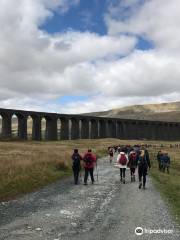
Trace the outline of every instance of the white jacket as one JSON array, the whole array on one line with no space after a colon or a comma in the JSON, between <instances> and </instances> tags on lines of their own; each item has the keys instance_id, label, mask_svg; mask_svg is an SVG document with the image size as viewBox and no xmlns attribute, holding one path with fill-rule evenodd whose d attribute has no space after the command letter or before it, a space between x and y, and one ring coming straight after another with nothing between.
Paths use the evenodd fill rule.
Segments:
<instances>
[{"instance_id":1,"label":"white jacket","mask_svg":"<svg viewBox=\"0 0 180 240\"><path fill-rule=\"evenodd\" d=\"M117 163L119 166L119 168L127 168L127 166L129 159L128 161L128 157L124 152L120 152L117 157ZM123 153L126 157L127 159L126 165L121 165L119 162L120 158Z\"/></svg>"}]
</instances>

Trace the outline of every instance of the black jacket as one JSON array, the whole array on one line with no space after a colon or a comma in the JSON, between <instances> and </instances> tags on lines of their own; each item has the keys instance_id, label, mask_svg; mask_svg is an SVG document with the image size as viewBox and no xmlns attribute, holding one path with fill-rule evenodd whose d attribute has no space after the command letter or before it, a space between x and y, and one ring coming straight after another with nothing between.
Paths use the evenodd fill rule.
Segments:
<instances>
[{"instance_id":1,"label":"black jacket","mask_svg":"<svg viewBox=\"0 0 180 240\"><path fill-rule=\"evenodd\" d=\"M138 159L138 167L148 168L149 167L150 169L151 165L148 151L146 149L145 152L144 156L142 156L140 155Z\"/></svg>"}]
</instances>

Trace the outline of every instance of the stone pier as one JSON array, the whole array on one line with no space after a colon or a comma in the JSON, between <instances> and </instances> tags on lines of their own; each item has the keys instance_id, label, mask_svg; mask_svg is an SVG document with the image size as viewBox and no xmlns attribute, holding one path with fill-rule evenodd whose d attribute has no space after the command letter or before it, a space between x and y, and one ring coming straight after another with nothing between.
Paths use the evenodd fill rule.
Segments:
<instances>
[{"instance_id":1,"label":"stone pier","mask_svg":"<svg viewBox=\"0 0 180 240\"><path fill-rule=\"evenodd\" d=\"M89 119L85 118L82 118L81 121L81 138L84 139L89 139L90 135L89 133L90 131L89 122L90 124Z\"/></svg>"},{"instance_id":2,"label":"stone pier","mask_svg":"<svg viewBox=\"0 0 180 240\"><path fill-rule=\"evenodd\" d=\"M71 139L79 139L80 137L80 128L79 119L73 118L71 120Z\"/></svg>"},{"instance_id":3,"label":"stone pier","mask_svg":"<svg viewBox=\"0 0 180 240\"><path fill-rule=\"evenodd\" d=\"M1 113L2 119L2 138L7 138L7 139L11 138L12 130L12 114L10 113Z\"/></svg>"},{"instance_id":4,"label":"stone pier","mask_svg":"<svg viewBox=\"0 0 180 240\"><path fill-rule=\"evenodd\" d=\"M69 118L65 117L62 117L61 119L60 117L61 123L60 138L62 140L69 140Z\"/></svg>"},{"instance_id":5,"label":"stone pier","mask_svg":"<svg viewBox=\"0 0 180 240\"><path fill-rule=\"evenodd\" d=\"M90 138L93 139L97 139L98 137L98 120L96 119L91 119L90 122L91 126L90 133Z\"/></svg>"},{"instance_id":6,"label":"stone pier","mask_svg":"<svg viewBox=\"0 0 180 240\"><path fill-rule=\"evenodd\" d=\"M58 134L57 127L57 118L54 116L45 116L46 122L46 140L57 140L57 132Z\"/></svg>"},{"instance_id":7,"label":"stone pier","mask_svg":"<svg viewBox=\"0 0 180 240\"><path fill-rule=\"evenodd\" d=\"M32 129L33 127L32 132L32 140L36 140L38 141L42 139L41 134L41 118L42 117L38 116L34 115L36 116L32 116L33 125Z\"/></svg>"}]
</instances>

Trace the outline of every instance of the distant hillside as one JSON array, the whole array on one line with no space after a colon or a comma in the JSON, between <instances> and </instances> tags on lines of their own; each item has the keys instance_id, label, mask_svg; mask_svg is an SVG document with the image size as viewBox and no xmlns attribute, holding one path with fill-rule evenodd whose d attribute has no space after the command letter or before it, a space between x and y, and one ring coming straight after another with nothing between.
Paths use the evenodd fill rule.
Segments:
<instances>
[{"instance_id":1,"label":"distant hillside","mask_svg":"<svg viewBox=\"0 0 180 240\"><path fill-rule=\"evenodd\" d=\"M154 120L165 121L180 122L180 102L173 102L169 103L154 104L138 105L134 105L126 107L119 108L101 112L86 113L85 115L87 115L103 117L124 118L122 119L135 119Z\"/></svg>"}]
</instances>

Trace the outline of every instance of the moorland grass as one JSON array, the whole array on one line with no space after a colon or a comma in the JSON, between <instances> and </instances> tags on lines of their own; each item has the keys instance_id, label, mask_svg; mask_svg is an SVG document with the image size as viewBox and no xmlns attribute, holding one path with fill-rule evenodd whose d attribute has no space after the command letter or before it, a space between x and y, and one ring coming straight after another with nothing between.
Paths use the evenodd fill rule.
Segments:
<instances>
[{"instance_id":1,"label":"moorland grass","mask_svg":"<svg viewBox=\"0 0 180 240\"><path fill-rule=\"evenodd\" d=\"M109 139L111 140L86 140L64 141L47 142L45 141L40 142L30 141L6 141L0 142L0 201L7 200L15 197L22 194L30 192L36 190L41 187L53 182L63 177L69 176L72 174L71 163L71 155L74 148L78 148L82 155L88 148L92 148L95 153L100 157L106 154L106 150L108 145L119 141Z\"/></svg>"},{"instance_id":2,"label":"moorland grass","mask_svg":"<svg viewBox=\"0 0 180 240\"><path fill-rule=\"evenodd\" d=\"M163 148L159 148L156 152L154 150L150 149L152 162L151 175L154 181L153 181L156 187L160 192L162 196L168 203L172 212L175 217L175 219L180 225L180 149L178 148L170 148L169 145L168 145ZM158 170L158 164L156 158L156 154L158 150L163 150L168 152L171 158L170 174L164 173Z\"/></svg>"}]
</instances>

